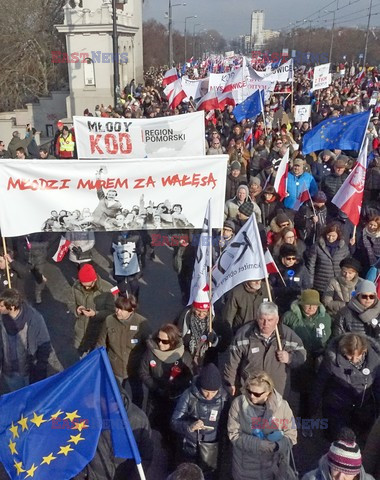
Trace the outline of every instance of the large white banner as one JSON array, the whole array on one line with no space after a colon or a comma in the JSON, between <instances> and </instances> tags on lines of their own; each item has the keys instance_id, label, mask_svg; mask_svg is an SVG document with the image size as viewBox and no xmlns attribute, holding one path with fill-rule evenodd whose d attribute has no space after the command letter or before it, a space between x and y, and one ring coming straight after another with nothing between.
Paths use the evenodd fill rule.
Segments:
<instances>
[{"instance_id":1,"label":"large white banner","mask_svg":"<svg viewBox=\"0 0 380 480\"><path fill-rule=\"evenodd\" d=\"M293 63L293 59L290 60L277 68L273 70L269 70L269 72L263 72L255 71L256 75L267 81L278 82L285 82L292 81L294 72Z\"/></svg>"},{"instance_id":2,"label":"large white banner","mask_svg":"<svg viewBox=\"0 0 380 480\"><path fill-rule=\"evenodd\" d=\"M194 112L194 113L149 119L143 119L84 117L74 116L74 128L78 154L79 158L97 159L152 158L205 155L205 125L203 112Z\"/></svg>"},{"instance_id":3,"label":"large white banner","mask_svg":"<svg viewBox=\"0 0 380 480\"><path fill-rule=\"evenodd\" d=\"M313 87L313 90L316 90L326 88L331 84L331 75L329 72L330 67L330 63L326 63L328 64L324 64L317 66L314 67Z\"/></svg>"},{"instance_id":4,"label":"large white banner","mask_svg":"<svg viewBox=\"0 0 380 480\"><path fill-rule=\"evenodd\" d=\"M212 281L213 285L212 294L212 302L214 303L222 296L237 285L245 281L252 280L259 280L265 278L267 275L263 251L255 216L252 215L218 259L212 271Z\"/></svg>"},{"instance_id":5,"label":"large white banner","mask_svg":"<svg viewBox=\"0 0 380 480\"><path fill-rule=\"evenodd\" d=\"M101 160L48 160L0 161L0 228L3 236L10 237L43 231L115 231L147 229L153 230L202 228L207 201L211 198L211 223L213 228L221 228L223 220L225 187L228 155L177 158L166 158L159 162L154 159L114 160L107 163Z\"/></svg>"},{"instance_id":6,"label":"large white banner","mask_svg":"<svg viewBox=\"0 0 380 480\"><path fill-rule=\"evenodd\" d=\"M181 77L182 87L186 94L188 98L192 97L193 100L198 99L205 95L208 91L208 85L209 79L208 77L203 79L198 80L194 80L190 79L186 76Z\"/></svg>"},{"instance_id":7,"label":"large white banner","mask_svg":"<svg viewBox=\"0 0 380 480\"><path fill-rule=\"evenodd\" d=\"M242 103L245 99L251 95L257 90L264 90L265 94L265 100L267 100L275 88L276 82L269 81L251 77L250 75L245 75L243 78L243 67L240 68L226 74L210 74L209 91L212 89L216 89L218 93L222 93L227 84L230 86L234 100L237 104Z\"/></svg>"}]
</instances>

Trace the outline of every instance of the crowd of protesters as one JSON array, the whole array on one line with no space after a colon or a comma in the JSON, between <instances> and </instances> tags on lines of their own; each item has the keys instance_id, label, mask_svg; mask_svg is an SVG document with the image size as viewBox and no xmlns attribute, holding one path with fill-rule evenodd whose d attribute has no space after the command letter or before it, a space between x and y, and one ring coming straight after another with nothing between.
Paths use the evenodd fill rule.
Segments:
<instances>
[{"instance_id":1,"label":"crowd of protesters","mask_svg":"<svg viewBox=\"0 0 380 480\"><path fill-rule=\"evenodd\" d=\"M75 344L80 358L98 346L105 346L124 397L127 411L134 409L134 431L141 431L137 439L145 466L152 460L151 428L159 431L170 460L171 479L219 479L228 455L232 458L231 475L234 480L296 479L291 459L298 434L306 438L315 436L316 423L332 444L316 470L305 475L304 479L359 479L380 478L379 436L380 389L380 142L379 103L370 101L379 86L377 69L369 69L362 78L354 68L346 68L344 75L334 75L331 86L313 93L307 68L296 71L293 96L291 84L280 84L264 106L264 112L255 119L237 122L231 105L206 117L206 155L225 154L229 155L225 199L225 216L222 231L216 232L213 253L214 263L252 214L256 216L264 250L269 249L280 273L271 273L268 284L255 278L236 286L216 303L213 324L209 329L210 301L207 291L200 290L192 304L153 333L149 321L138 313L138 280L142 274L115 280L122 292L115 300L110 291L111 285L100 277L90 254L80 257L95 246L95 239L86 231L72 242L71 253L78 266L78 278L72 287L75 306ZM46 279L44 266L52 233L46 232L14 241L15 253L0 251L0 280L7 287L6 262L9 266L14 288L0 293L2 376L9 391L45 377L51 345L43 317L20 296L28 268L36 279L36 304L41 303ZM366 134L369 141L369 160L360 222L356 229L348 217L331 202L355 165L358 152L335 149L302 154L303 136L324 119L362 112L371 108L373 112ZM146 74L144 87L133 80L124 90L116 107L97 105L83 115L116 118L151 118L192 112L197 108L191 98L171 111L161 85L164 71L159 69ZM29 126L25 140L16 131L7 149L0 141L0 158L76 158L75 132L60 121L50 150L37 147L34 140L35 130ZM173 253L173 266L178 276L183 305L187 305L197 246L195 231L185 233ZM105 469L99 450L82 478L120 478L128 471L115 464ZM155 257L150 236L136 232L121 232L122 243L133 242L142 273L148 248ZM290 156L287 195L282 201L273 187L280 161L289 148ZM294 121L292 104L313 106L310 120L299 124ZM295 207L300 183L307 185L311 197L299 207ZM29 340L26 353L21 347L26 334ZM18 368L11 364L16 355ZM206 75L206 66L197 74ZM70 212L56 214L68 218ZM186 72L193 77L194 68Z\"/></svg>"}]
</instances>

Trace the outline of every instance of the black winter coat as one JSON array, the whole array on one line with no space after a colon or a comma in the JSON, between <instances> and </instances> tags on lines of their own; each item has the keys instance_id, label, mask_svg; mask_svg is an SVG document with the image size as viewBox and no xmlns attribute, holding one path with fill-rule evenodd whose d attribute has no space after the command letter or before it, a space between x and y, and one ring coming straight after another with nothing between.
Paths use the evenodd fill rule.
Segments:
<instances>
[{"instance_id":1,"label":"black winter coat","mask_svg":"<svg viewBox=\"0 0 380 480\"><path fill-rule=\"evenodd\" d=\"M274 201L269 203L265 201L264 196L263 194L260 194L257 199L257 203L261 211L262 217L262 223L266 228L269 227L270 223L277 214L277 209L282 208L282 204L277 200Z\"/></svg>"},{"instance_id":2,"label":"black winter coat","mask_svg":"<svg viewBox=\"0 0 380 480\"><path fill-rule=\"evenodd\" d=\"M380 301L376 300L375 304L369 309L365 310L356 297L353 297L344 309L342 309L338 318L333 327L333 335L336 336L350 332L369 336L375 340L380 344Z\"/></svg>"},{"instance_id":3,"label":"black winter coat","mask_svg":"<svg viewBox=\"0 0 380 480\"><path fill-rule=\"evenodd\" d=\"M313 219L314 213L311 204L308 202L301 206L299 210L296 214L294 220L294 225L297 232L299 238L304 241L306 245L310 246L314 244L316 240L320 237L323 229L326 225L327 214L327 210L325 206L319 209L315 206L315 212L318 217L318 222L314 223Z\"/></svg>"},{"instance_id":4,"label":"black winter coat","mask_svg":"<svg viewBox=\"0 0 380 480\"><path fill-rule=\"evenodd\" d=\"M182 443L182 449L191 456L196 456L197 440L197 432L189 432L189 426L197 420L202 420L205 426L213 427L213 430L201 430L199 436L199 441L212 443L220 441L223 433L226 429L228 410L229 405L227 401L228 397L227 393L222 387L217 394L212 400L206 400L201 393L196 378L193 383L182 395L178 401L171 420L171 427L178 435Z\"/></svg>"},{"instance_id":5,"label":"black winter coat","mask_svg":"<svg viewBox=\"0 0 380 480\"><path fill-rule=\"evenodd\" d=\"M311 288L310 276L302 260L290 268L284 266L280 260L277 263L278 268L286 284L283 283L279 274L272 274L270 277L270 282L273 288L275 303L279 306L280 315L289 310L292 302L297 299L301 292L303 290Z\"/></svg>"},{"instance_id":6,"label":"black winter coat","mask_svg":"<svg viewBox=\"0 0 380 480\"><path fill-rule=\"evenodd\" d=\"M333 408L338 410L350 406L359 406L368 403L375 403L378 410L380 405L380 348L374 341L368 338L369 344L369 349L362 368L358 369L351 364L339 351L338 346L341 336L331 341L326 351L324 358L317 375L313 388L313 393L311 396L311 413L314 414L318 411L321 401Z\"/></svg>"},{"instance_id":7,"label":"black winter coat","mask_svg":"<svg viewBox=\"0 0 380 480\"><path fill-rule=\"evenodd\" d=\"M246 176L244 175L240 175L237 177L233 177L230 172L227 177L226 182L226 188L225 199L226 201L235 197L237 192L238 187L243 184L246 185L247 183Z\"/></svg>"},{"instance_id":8,"label":"black winter coat","mask_svg":"<svg viewBox=\"0 0 380 480\"><path fill-rule=\"evenodd\" d=\"M306 264L307 269L310 275L310 279L314 289L323 292L328 285L331 279L338 276L340 273L340 262L345 258L349 256L349 249L345 242L341 240L332 257L327 247L325 239L321 237L316 244L311 247L307 255Z\"/></svg>"},{"instance_id":9,"label":"black winter coat","mask_svg":"<svg viewBox=\"0 0 380 480\"><path fill-rule=\"evenodd\" d=\"M332 199L343 184L346 179L348 175L347 173L343 173L340 177L333 172L332 173L322 178L321 189L326 195L329 203Z\"/></svg>"}]
</instances>

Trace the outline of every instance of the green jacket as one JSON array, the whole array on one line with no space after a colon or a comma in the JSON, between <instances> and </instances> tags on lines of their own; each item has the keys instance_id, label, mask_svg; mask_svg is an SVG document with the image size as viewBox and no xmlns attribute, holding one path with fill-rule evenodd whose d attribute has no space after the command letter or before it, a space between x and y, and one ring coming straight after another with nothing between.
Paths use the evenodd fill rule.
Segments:
<instances>
[{"instance_id":1,"label":"green jacket","mask_svg":"<svg viewBox=\"0 0 380 480\"><path fill-rule=\"evenodd\" d=\"M107 316L102 329L98 343L99 346L105 346L115 375L123 379L133 376L137 376L143 354L146 347L146 342L151 332L150 326L146 318L134 312L127 320L123 321L118 320L115 314Z\"/></svg>"},{"instance_id":2,"label":"green jacket","mask_svg":"<svg viewBox=\"0 0 380 480\"><path fill-rule=\"evenodd\" d=\"M297 301L294 300L289 311L285 313L282 320L284 324L291 328L302 340L308 355L314 357L322 354L327 343L331 335L331 318L323 305L320 305L316 313L313 317L308 317L304 314ZM323 325L322 329L318 328Z\"/></svg>"},{"instance_id":3,"label":"green jacket","mask_svg":"<svg viewBox=\"0 0 380 480\"><path fill-rule=\"evenodd\" d=\"M75 308L75 314L77 318L75 326L75 335L74 344L81 354L94 349L97 343L103 323L107 316L113 313L115 309L113 296L110 290L112 287L110 283L98 277L94 289L87 291L77 279L72 288L73 292ZM93 317L87 317L82 314L78 315L76 311L77 307L82 305L87 309L93 309L97 314Z\"/></svg>"}]
</instances>

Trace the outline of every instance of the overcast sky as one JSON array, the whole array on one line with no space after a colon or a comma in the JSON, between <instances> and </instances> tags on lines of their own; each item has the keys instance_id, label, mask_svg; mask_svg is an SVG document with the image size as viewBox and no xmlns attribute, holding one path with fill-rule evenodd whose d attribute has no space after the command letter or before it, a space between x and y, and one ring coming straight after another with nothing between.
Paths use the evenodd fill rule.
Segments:
<instances>
[{"instance_id":1,"label":"overcast sky","mask_svg":"<svg viewBox=\"0 0 380 480\"><path fill-rule=\"evenodd\" d=\"M301 21L307 17L313 20L312 27L323 26L331 29L333 13L324 13L324 9L330 11L335 10L338 2L338 9L336 13L336 26L366 26L370 0L326 0L319 2L314 2L310 0L194 0L186 0L182 2L178 0L172 0L172 4L181 3L186 3L186 6L179 6L173 7L173 28L183 32L185 16L197 15L197 19L187 19L187 31L192 34L194 25L199 23L203 25L196 27L196 31L204 29L217 29L226 39L250 33L250 17L252 10L264 9L265 15L265 28L279 30L287 27L290 22ZM145 0L143 11L144 20L154 19L161 23L168 24L164 13L168 11L168 0ZM374 0L371 21L371 26L380 26L380 1ZM304 23L309 28L309 21ZM316 13L318 9L322 9L320 13Z\"/></svg>"}]
</instances>

